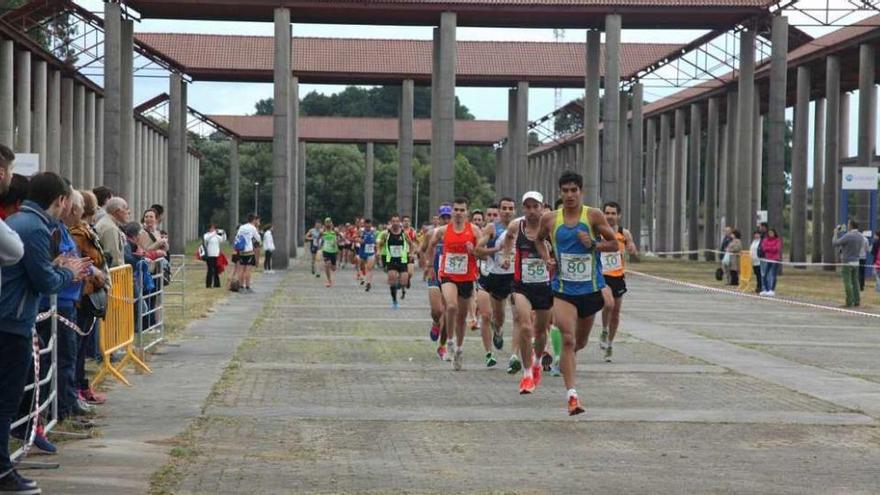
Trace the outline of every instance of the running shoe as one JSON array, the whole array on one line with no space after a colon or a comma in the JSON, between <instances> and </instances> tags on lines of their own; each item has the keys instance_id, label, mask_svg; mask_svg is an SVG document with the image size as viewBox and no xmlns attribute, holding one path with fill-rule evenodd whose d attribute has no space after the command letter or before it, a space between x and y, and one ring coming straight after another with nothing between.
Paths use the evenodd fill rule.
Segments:
<instances>
[{"instance_id":1,"label":"running shoe","mask_svg":"<svg viewBox=\"0 0 880 495\"><path fill-rule=\"evenodd\" d=\"M492 352L487 352L485 357L486 367L492 367L496 366L497 362L497 361Z\"/></svg>"},{"instance_id":2,"label":"running shoe","mask_svg":"<svg viewBox=\"0 0 880 495\"><path fill-rule=\"evenodd\" d=\"M479 328L479 324L477 320L478 319L472 319L470 322L470 329L473 331L477 330Z\"/></svg>"},{"instance_id":3,"label":"running shoe","mask_svg":"<svg viewBox=\"0 0 880 495\"><path fill-rule=\"evenodd\" d=\"M586 412L581 404L577 396L571 396L568 400L568 415L572 416Z\"/></svg>"},{"instance_id":4,"label":"running shoe","mask_svg":"<svg viewBox=\"0 0 880 495\"><path fill-rule=\"evenodd\" d=\"M447 350L446 346L440 346L437 348L437 352L438 358L442 361L446 361L447 359Z\"/></svg>"},{"instance_id":5,"label":"running shoe","mask_svg":"<svg viewBox=\"0 0 880 495\"><path fill-rule=\"evenodd\" d=\"M493 331L493 344L497 350L502 350L504 341L503 336L503 328L498 326L493 322L490 323Z\"/></svg>"},{"instance_id":6,"label":"running shoe","mask_svg":"<svg viewBox=\"0 0 880 495\"><path fill-rule=\"evenodd\" d=\"M463 349L456 349L454 353L453 363L453 367L455 371L460 371L462 368L463 353Z\"/></svg>"},{"instance_id":7,"label":"running shoe","mask_svg":"<svg viewBox=\"0 0 880 495\"><path fill-rule=\"evenodd\" d=\"M358 277L359 283L360 285L364 285L365 284L365 280L364 280L359 277L359 279Z\"/></svg>"},{"instance_id":8,"label":"running shoe","mask_svg":"<svg viewBox=\"0 0 880 495\"><path fill-rule=\"evenodd\" d=\"M27 495L40 495L42 492L35 482L21 476L14 469L4 476L0 478L0 493L6 494Z\"/></svg>"},{"instance_id":9,"label":"running shoe","mask_svg":"<svg viewBox=\"0 0 880 495\"><path fill-rule=\"evenodd\" d=\"M315 275L315 278L319 278L322 276L318 273L313 274Z\"/></svg>"},{"instance_id":10,"label":"running shoe","mask_svg":"<svg viewBox=\"0 0 880 495\"><path fill-rule=\"evenodd\" d=\"M612 362L613 347L609 346L608 346L605 351L604 360L608 363Z\"/></svg>"},{"instance_id":11,"label":"running shoe","mask_svg":"<svg viewBox=\"0 0 880 495\"><path fill-rule=\"evenodd\" d=\"M536 363L532 367L532 371L534 386L537 387L539 386L542 379L542 366Z\"/></svg>"},{"instance_id":12,"label":"running shoe","mask_svg":"<svg viewBox=\"0 0 880 495\"><path fill-rule=\"evenodd\" d=\"M541 357L541 365L543 371L550 371L551 367L553 363L553 357L550 353L544 352Z\"/></svg>"},{"instance_id":13,"label":"running shoe","mask_svg":"<svg viewBox=\"0 0 880 495\"><path fill-rule=\"evenodd\" d=\"M44 454L53 455L57 454L57 447L49 441L47 437L44 432L42 427L39 427L34 438L33 446L32 447L36 449L36 452Z\"/></svg>"},{"instance_id":14,"label":"running shoe","mask_svg":"<svg viewBox=\"0 0 880 495\"><path fill-rule=\"evenodd\" d=\"M89 388L83 388L78 391L78 397L86 402L90 404L104 404L106 401L106 397L102 394L96 393L93 389Z\"/></svg>"},{"instance_id":15,"label":"running shoe","mask_svg":"<svg viewBox=\"0 0 880 495\"><path fill-rule=\"evenodd\" d=\"M431 340L431 341L435 342L439 339L440 331L440 327L437 325L433 325L433 323L429 331L429 336Z\"/></svg>"},{"instance_id":16,"label":"running shoe","mask_svg":"<svg viewBox=\"0 0 880 495\"><path fill-rule=\"evenodd\" d=\"M530 394L535 391L536 385L533 378L524 376L521 380L520 385L520 395Z\"/></svg>"},{"instance_id":17,"label":"running shoe","mask_svg":"<svg viewBox=\"0 0 880 495\"><path fill-rule=\"evenodd\" d=\"M600 336L600 349L604 350L608 348L608 333L607 329L603 329Z\"/></svg>"},{"instance_id":18,"label":"running shoe","mask_svg":"<svg viewBox=\"0 0 880 495\"><path fill-rule=\"evenodd\" d=\"M369 292L371 289L371 283L366 283L365 288L365 292Z\"/></svg>"},{"instance_id":19,"label":"running shoe","mask_svg":"<svg viewBox=\"0 0 880 495\"><path fill-rule=\"evenodd\" d=\"M396 301L392 301L392 308L393 310L397 310L399 306L398 302Z\"/></svg>"},{"instance_id":20,"label":"running shoe","mask_svg":"<svg viewBox=\"0 0 880 495\"><path fill-rule=\"evenodd\" d=\"M557 377L561 376L560 363L559 359L555 358L550 368L550 375L556 377Z\"/></svg>"},{"instance_id":21,"label":"running shoe","mask_svg":"<svg viewBox=\"0 0 880 495\"><path fill-rule=\"evenodd\" d=\"M514 374L518 372L522 369L522 365L519 359L516 355L511 355L510 359L509 357L507 372L509 374Z\"/></svg>"}]
</instances>

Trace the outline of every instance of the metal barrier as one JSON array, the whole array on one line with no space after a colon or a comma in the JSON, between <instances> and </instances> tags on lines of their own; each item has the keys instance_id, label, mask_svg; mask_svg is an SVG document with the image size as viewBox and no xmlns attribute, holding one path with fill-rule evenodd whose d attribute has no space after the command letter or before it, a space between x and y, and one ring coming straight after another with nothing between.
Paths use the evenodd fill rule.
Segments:
<instances>
[{"instance_id":1,"label":"metal barrier","mask_svg":"<svg viewBox=\"0 0 880 495\"><path fill-rule=\"evenodd\" d=\"M153 292L145 292L140 280L136 281L138 289L137 306L140 316L137 320L135 332L136 338L136 347L141 357L151 348L165 341L165 294L164 277L161 273L151 275L154 286Z\"/></svg>"},{"instance_id":2,"label":"metal barrier","mask_svg":"<svg viewBox=\"0 0 880 495\"><path fill-rule=\"evenodd\" d=\"M169 299L164 302L164 307L179 307L181 312L185 312L186 306L185 288L186 278L186 255L170 255L169 260L171 271L171 286L178 285L173 291L164 291L164 298L169 296L178 298L177 302L174 302Z\"/></svg>"},{"instance_id":3,"label":"metal barrier","mask_svg":"<svg viewBox=\"0 0 880 495\"><path fill-rule=\"evenodd\" d=\"M124 377L121 371L129 362L133 362L137 367L146 372L151 372L150 368L139 358L134 348L135 320L136 316L135 307L136 300L133 295L134 289L133 270L131 266L125 265L110 269L111 287L108 294L107 314L100 323L99 332L100 348L103 358L101 367L93 380L93 384L98 384L109 375L114 377L126 384L131 385L129 381ZM122 351L124 355L115 366L112 361L114 353Z\"/></svg>"},{"instance_id":4,"label":"metal barrier","mask_svg":"<svg viewBox=\"0 0 880 495\"><path fill-rule=\"evenodd\" d=\"M28 414L14 421L11 425L12 430L26 424L35 423L32 428L26 428L24 444L11 454L11 459L16 462L26 455L29 443L33 441L33 435L36 430L36 423L40 422L45 412L48 414L47 421L43 426L44 432L48 433L58 424L58 409L57 400L58 394L57 365L57 326L58 322L57 313L57 296L53 295L50 299L50 310L40 314L37 321L51 320L51 337L44 347L39 347L39 340L34 329L34 343L35 367L34 380L25 387L25 393L33 390L38 403L31 407ZM46 354L51 354L51 361L49 369L45 372L45 378L40 379L39 360ZM44 397L40 397L40 388L49 383L49 393Z\"/></svg>"}]
</instances>

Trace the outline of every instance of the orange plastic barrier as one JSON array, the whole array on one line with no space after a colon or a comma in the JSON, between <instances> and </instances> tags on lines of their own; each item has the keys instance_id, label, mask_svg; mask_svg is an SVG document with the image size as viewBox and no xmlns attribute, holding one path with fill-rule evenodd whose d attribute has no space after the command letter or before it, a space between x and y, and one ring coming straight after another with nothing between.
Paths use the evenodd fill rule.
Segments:
<instances>
[{"instance_id":1,"label":"orange plastic barrier","mask_svg":"<svg viewBox=\"0 0 880 495\"><path fill-rule=\"evenodd\" d=\"M145 372L151 373L150 368L137 356L134 346L135 320L135 305L133 271L130 265L112 268L109 272L111 285L108 295L108 302L107 313L104 319L100 321L99 333L100 339L100 349L103 356L102 365L93 382L97 384L109 375L114 377L128 385L132 385L122 374L123 368L130 362ZM111 357L116 351L124 350L124 357L116 364L111 363Z\"/></svg>"},{"instance_id":2,"label":"orange plastic barrier","mask_svg":"<svg viewBox=\"0 0 880 495\"><path fill-rule=\"evenodd\" d=\"M739 269L739 290L744 291L749 291L754 290L750 288L753 274L752 261L750 251L744 250L739 253L740 258Z\"/></svg>"}]
</instances>

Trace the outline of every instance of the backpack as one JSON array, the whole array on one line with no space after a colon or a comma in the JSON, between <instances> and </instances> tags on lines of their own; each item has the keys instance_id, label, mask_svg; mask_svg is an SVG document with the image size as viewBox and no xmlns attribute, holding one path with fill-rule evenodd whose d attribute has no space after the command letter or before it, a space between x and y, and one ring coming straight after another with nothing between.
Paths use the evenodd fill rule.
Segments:
<instances>
[{"instance_id":1,"label":"backpack","mask_svg":"<svg viewBox=\"0 0 880 495\"><path fill-rule=\"evenodd\" d=\"M238 234L235 239L234 244L234 249L240 252L244 251L247 246L247 240L244 234Z\"/></svg>"}]
</instances>

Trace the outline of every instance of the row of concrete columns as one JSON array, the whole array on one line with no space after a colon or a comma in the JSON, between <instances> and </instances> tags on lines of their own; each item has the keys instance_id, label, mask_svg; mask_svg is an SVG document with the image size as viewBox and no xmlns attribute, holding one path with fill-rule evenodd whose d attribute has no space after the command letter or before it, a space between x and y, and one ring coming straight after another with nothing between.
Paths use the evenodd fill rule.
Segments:
<instances>
[{"instance_id":1,"label":"row of concrete columns","mask_svg":"<svg viewBox=\"0 0 880 495\"><path fill-rule=\"evenodd\" d=\"M134 157L135 155L134 167L135 186L132 198L127 198L133 211L139 214L154 203L166 205L170 214L165 216L170 219L172 212L179 211L170 209L164 185L168 182L167 176L168 170L168 139L153 127L139 120L135 124Z\"/></svg>"},{"instance_id":2,"label":"row of concrete columns","mask_svg":"<svg viewBox=\"0 0 880 495\"><path fill-rule=\"evenodd\" d=\"M181 222L184 226L186 238L191 239L197 238L200 232L199 217L200 177L200 159L193 155L187 154L185 160L185 181L184 188L185 192L183 199L185 209L181 214Z\"/></svg>"}]
</instances>

